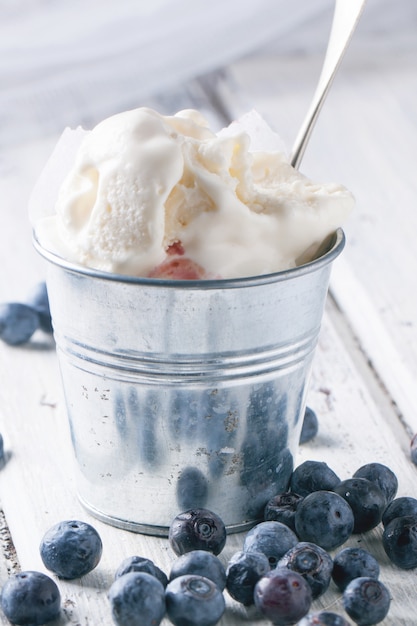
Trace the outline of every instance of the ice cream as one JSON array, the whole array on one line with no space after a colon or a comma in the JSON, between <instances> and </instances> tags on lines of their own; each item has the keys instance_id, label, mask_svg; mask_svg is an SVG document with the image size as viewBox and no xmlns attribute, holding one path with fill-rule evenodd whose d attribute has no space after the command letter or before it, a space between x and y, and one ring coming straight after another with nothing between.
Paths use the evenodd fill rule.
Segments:
<instances>
[{"instance_id":1,"label":"ice cream","mask_svg":"<svg viewBox=\"0 0 417 626\"><path fill-rule=\"evenodd\" d=\"M36 235L43 246L71 261L108 272L141 276L187 279L244 277L271 273L293 267L313 259L327 237L343 224L354 203L352 195L340 184L316 184L291 167L283 151L259 149L256 137L245 128L245 121L231 125L218 133L213 132L204 118L195 110L182 111L172 116L163 116L148 108L140 108L108 117L84 136L71 167L60 187L53 213L35 221ZM258 126L270 139L273 134L259 117L251 115L249 126Z\"/></svg>"}]
</instances>

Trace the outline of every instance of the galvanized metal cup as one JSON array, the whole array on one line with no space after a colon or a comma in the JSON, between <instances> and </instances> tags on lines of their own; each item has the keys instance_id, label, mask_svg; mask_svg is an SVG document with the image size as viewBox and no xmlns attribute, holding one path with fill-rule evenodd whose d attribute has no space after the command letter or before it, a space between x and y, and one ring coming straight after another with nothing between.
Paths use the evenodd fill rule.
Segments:
<instances>
[{"instance_id":1,"label":"galvanized metal cup","mask_svg":"<svg viewBox=\"0 0 417 626\"><path fill-rule=\"evenodd\" d=\"M209 508L222 517L229 532L242 530L262 519L265 503L274 495L287 489L299 440L312 361L322 319L332 262L344 246L344 233L339 229L319 259L294 269L263 276L232 280L174 281L114 275L71 264L45 250L35 241L38 251L49 261L47 283L54 329L76 462L79 497L84 506L97 518L126 530L165 536L176 514L193 507Z\"/></svg>"}]
</instances>

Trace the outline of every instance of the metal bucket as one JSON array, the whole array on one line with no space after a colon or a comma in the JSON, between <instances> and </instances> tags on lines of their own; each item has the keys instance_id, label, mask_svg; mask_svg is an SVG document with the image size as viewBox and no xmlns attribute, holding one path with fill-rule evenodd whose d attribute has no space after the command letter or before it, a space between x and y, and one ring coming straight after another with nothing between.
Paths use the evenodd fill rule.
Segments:
<instances>
[{"instance_id":1,"label":"metal bucket","mask_svg":"<svg viewBox=\"0 0 417 626\"><path fill-rule=\"evenodd\" d=\"M301 267L265 276L231 280L179 281L140 278L109 274L74 265L46 251L35 241L38 251L49 261L47 282L56 341L77 468L77 482L80 501L95 517L126 530L165 536L173 519L179 512L196 506L211 509L223 518L229 532L240 531L262 519L264 506L270 497L287 489L299 438L314 350L317 342L327 292L331 263L344 247L344 233L338 229L322 257Z\"/></svg>"}]
</instances>

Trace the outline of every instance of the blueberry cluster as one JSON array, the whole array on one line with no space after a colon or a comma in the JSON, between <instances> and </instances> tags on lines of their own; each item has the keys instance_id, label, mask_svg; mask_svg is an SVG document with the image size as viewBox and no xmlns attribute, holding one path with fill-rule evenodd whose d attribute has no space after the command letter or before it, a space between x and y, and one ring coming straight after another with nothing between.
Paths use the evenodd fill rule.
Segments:
<instances>
[{"instance_id":1,"label":"blueberry cluster","mask_svg":"<svg viewBox=\"0 0 417 626\"><path fill-rule=\"evenodd\" d=\"M379 623L387 616L390 604L390 592L379 579L380 569L377 561L366 549L342 546L351 535L369 531L382 522L384 547L391 560L400 567L417 567L417 547L412 544L411 519L417 524L416 508L417 500L410 498L395 498L399 483L391 469L381 463L369 463L359 468L351 478L343 480L323 462L307 461L293 471L288 492L277 495L266 504L264 521L257 524L245 536L242 549L231 557L224 571L217 556L223 548L226 537L224 528L218 516L206 510L193 510L182 513L175 518L170 529L170 544L178 559L173 565L165 597L167 615L174 624L195 626L215 624L224 604L219 595L214 601L207 578L217 587L218 592L226 590L233 599L247 607L254 605L262 615L277 626L284 626L298 623L302 625L346 626L350 623L344 616L328 611L310 613L312 602L324 594L332 582L341 591L343 606L348 616L359 626L368 626ZM198 577L205 591L201 596L211 597L210 602L194 612L188 606L190 591L186 577L182 586L172 580L189 576ZM397 529L396 540L389 540L387 530L392 525ZM118 626L125 626L125 622L115 620Z\"/></svg>"},{"instance_id":2,"label":"blueberry cluster","mask_svg":"<svg viewBox=\"0 0 417 626\"><path fill-rule=\"evenodd\" d=\"M309 591L312 601L324 593L332 580L342 593L343 606L351 619L360 626L380 623L388 613L390 602L390 595L384 584L379 580L379 564L371 554L364 549L349 547L340 549L332 558L328 552L340 548L351 535L369 531L382 523L383 528L382 541L386 554L396 566L406 569L417 567L417 519L416 510L417 500L411 497L396 497L398 486L397 478L390 468L380 463L369 463L359 468L350 479L341 480L326 463L315 461L306 461L293 470L288 493L278 494L266 504L264 521L249 532L250 540L246 539L245 544L252 550L263 551L272 566L276 561L276 569L285 567L300 574L309 585ZM310 624L343 626L348 622L339 615L327 612L309 614L308 609L299 624L306 626ZM280 537L283 553L288 541L288 530L294 533L294 545L277 561L278 542L273 536ZM285 621L285 615L281 621L271 620L278 624L290 624L295 622ZM288 529L281 535L279 528L284 524ZM273 596L272 605L280 604ZM262 612L262 605L255 600Z\"/></svg>"},{"instance_id":3,"label":"blueberry cluster","mask_svg":"<svg viewBox=\"0 0 417 626\"><path fill-rule=\"evenodd\" d=\"M300 541L299 537L289 527L279 521L265 521L254 527L248 534L244 543L243 553L239 557L239 561L245 563L244 554L247 560L246 570L250 570L252 587L245 598L240 598L235 593L234 569L232 560L227 571L231 573L230 581L228 575L226 587L231 596L247 605L254 604L262 614L278 626L284 626L300 622L306 626L310 624L336 626L344 626L349 623L340 615L328 612L310 614L311 603L327 590L332 580L343 593L343 605L348 615L359 625L366 626L378 623L384 619L388 612L390 604L389 591L379 579L379 565L371 554L362 549L352 548L344 548L333 557L320 545L307 541ZM250 563L254 556L261 553L266 557L271 571L256 575L254 568ZM245 565L238 574L243 580Z\"/></svg>"},{"instance_id":4,"label":"blueberry cluster","mask_svg":"<svg viewBox=\"0 0 417 626\"><path fill-rule=\"evenodd\" d=\"M306 495L294 498L292 493L277 495L272 508L269 502L265 512L276 511L278 519L266 519L252 528L245 536L242 550L232 555L225 567L219 557L226 540L226 530L220 518L207 509L193 509L180 513L172 522L169 533L170 545L177 557L165 582L151 569L156 567L145 559L134 557L123 562L123 575L117 575L109 593L113 619L117 626L159 624L165 614L175 626L214 626L220 619L225 609L224 590L236 601L247 607L255 606L262 615L276 626L298 625L349 626L347 618L329 611L310 613L312 602L326 592L332 581L340 589L346 614L359 626L368 626L382 622L390 607L390 596L386 587L379 579L379 564L369 552L361 548L347 547L340 549L333 557L321 544L339 547L355 530L355 520L369 519L368 528L376 526L372 499L380 506L380 492L384 494L384 506L377 517L390 523L391 517L407 511L405 499L395 499L397 488L395 474L386 466L373 463L362 467L355 474L355 481L359 481L358 493L364 498L363 479L372 485L361 509L357 504L352 508L343 493L343 482L325 464L312 461L298 467L294 474L294 481ZM315 543L300 536L300 530L308 526L304 519L306 515L314 527ZM150 606L147 586L149 574L159 579L159 584L153 583L154 602ZM321 494L320 506L305 508L301 505L313 494ZM330 525L347 516L349 533L336 522L336 532ZM314 523L309 513L312 509L322 521ZM334 491L342 484L339 494ZM147 561L145 574L143 561ZM140 570L135 564L140 561ZM281 517L280 504L284 513Z\"/></svg>"},{"instance_id":5,"label":"blueberry cluster","mask_svg":"<svg viewBox=\"0 0 417 626\"><path fill-rule=\"evenodd\" d=\"M9 302L0 304L0 339L10 346L18 346L27 343L38 329L48 333L52 333L52 326L47 289L44 281L37 285L33 291L28 297L25 302Z\"/></svg>"},{"instance_id":6,"label":"blueberry cluster","mask_svg":"<svg viewBox=\"0 0 417 626\"><path fill-rule=\"evenodd\" d=\"M108 594L113 620L117 626L157 626L166 614L174 626L214 626L221 618L225 610L225 600L223 592L226 586L227 576L225 568L217 555L222 551L226 541L226 530L223 522L216 514L206 509L190 509L177 515L170 526L169 543L177 557L172 566L168 577L148 559L136 556L124 560L116 572L115 579ZM269 565L266 561L265 572L269 570Z\"/></svg>"},{"instance_id":7,"label":"blueberry cluster","mask_svg":"<svg viewBox=\"0 0 417 626\"><path fill-rule=\"evenodd\" d=\"M298 625L350 626L345 616L329 611L310 613L313 601L323 595L332 582L342 592L342 603L347 615L359 626L368 626L381 622L387 615L390 604L390 592L379 579L380 568L375 558L363 548L342 547L332 556L328 551L338 548L353 534L373 528L382 521L388 525L411 511L413 498L395 498L398 485L394 473L385 465L373 463L362 466L349 481L343 481L324 463L309 461L294 469L290 489L296 486L303 495L292 492L276 495L265 507L265 520L252 528L245 536L242 550L232 555L225 567L219 557L226 541L226 530L220 518L214 513L205 509L193 509L180 513L172 522L169 533L170 546L177 556L166 582L160 581L152 611L147 604L147 592L139 592L144 574L136 573L136 585L133 590L134 577L117 577L108 593L115 625L159 624L165 614L175 626L214 626L220 619L225 609L224 591L245 607L255 606L259 613L276 626ZM140 557L132 557L131 567L124 565L124 572L136 571L133 562Z\"/></svg>"},{"instance_id":8,"label":"blueberry cluster","mask_svg":"<svg viewBox=\"0 0 417 626\"><path fill-rule=\"evenodd\" d=\"M225 611L225 592L246 607L255 606L260 614L277 626L300 625L349 626L349 621L342 615L328 611L311 612L312 602L324 594L332 582L341 592L343 606L348 616L359 626L369 626L380 623L389 612L390 593L379 579L380 565L370 553L359 547L340 547L350 535L368 530L382 522L384 548L390 559L398 566L404 568L417 567L417 500L411 497L397 497L397 480L390 468L378 463L370 463L359 468L351 479L341 480L324 462L306 461L294 470L288 493L276 495L265 507L265 520L257 524L246 534L241 551L232 555L225 566L219 556L226 544L226 528L220 517L208 509L190 509L177 515L170 526L169 543L176 556L168 576L148 558L133 556L121 561L108 594L113 622L118 626L158 626L166 615L174 626L215 626ZM84 521L68 520L52 526L40 541L40 552L44 565L60 579L73 579L83 577L97 566L102 554L102 542L96 530ZM59 617L61 599L58 587L50 577L38 572L26 571L10 577L2 589L1 606L6 617L14 624L40 625ZM339 548L332 557L328 551ZM296 487L303 495L292 492Z\"/></svg>"}]
</instances>

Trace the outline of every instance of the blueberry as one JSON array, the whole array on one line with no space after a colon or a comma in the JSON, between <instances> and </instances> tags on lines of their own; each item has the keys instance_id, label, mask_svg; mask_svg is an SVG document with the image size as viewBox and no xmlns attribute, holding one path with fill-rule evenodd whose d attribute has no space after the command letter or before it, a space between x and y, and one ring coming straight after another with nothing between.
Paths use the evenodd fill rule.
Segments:
<instances>
[{"instance_id":1,"label":"blueberry","mask_svg":"<svg viewBox=\"0 0 417 626\"><path fill-rule=\"evenodd\" d=\"M391 561L400 568L405 569L411 569L417 567L417 515L397 517L391 520L384 529L382 539L384 550Z\"/></svg>"},{"instance_id":2,"label":"blueberry","mask_svg":"<svg viewBox=\"0 0 417 626\"><path fill-rule=\"evenodd\" d=\"M264 521L278 521L285 524L295 532L295 512L299 503L300 503L303 498L296 493L286 492L285 493L279 494L269 500L265 507L264 514Z\"/></svg>"},{"instance_id":3,"label":"blueberry","mask_svg":"<svg viewBox=\"0 0 417 626\"><path fill-rule=\"evenodd\" d=\"M168 585L166 591L166 603L167 613L170 620L175 626L213 626L219 621L225 610L225 603L224 596L215 583L206 577L195 575L185 575L173 579Z\"/></svg>"},{"instance_id":4,"label":"blueberry","mask_svg":"<svg viewBox=\"0 0 417 626\"><path fill-rule=\"evenodd\" d=\"M341 545L349 538L352 533L354 525L354 518L352 510L347 502L341 496L336 493L327 491L316 491L306 496L298 506L295 516L295 524L296 532L301 541L306 541L314 543L327 550L333 549Z\"/></svg>"},{"instance_id":5,"label":"blueberry","mask_svg":"<svg viewBox=\"0 0 417 626\"><path fill-rule=\"evenodd\" d=\"M1 607L5 615L13 624L22 625L38 626L57 618L60 612L61 599L59 590L55 582L48 576L42 573L35 571L24 571L10 577L6 582L3 587L1 595Z\"/></svg>"},{"instance_id":6,"label":"blueberry","mask_svg":"<svg viewBox=\"0 0 417 626\"><path fill-rule=\"evenodd\" d=\"M384 527L387 526L390 521L396 517L399 517L409 515L417 515L417 499L413 497L409 496L400 497L393 500L388 504L382 516L382 523Z\"/></svg>"},{"instance_id":7,"label":"blueberry","mask_svg":"<svg viewBox=\"0 0 417 626\"><path fill-rule=\"evenodd\" d=\"M286 567L300 574L310 586L312 593L312 598L315 599L322 595L327 589L330 583L333 565L333 561L328 552L316 544L308 542L299 542L284 555L278 563L277 567Z\"/></svg>"},{"instance_id":8,"label":"blueberry","mask_svg":"<svg viewBox=\"0 0 417 626\"><path fill-rule=\"evenodd\" d=\"M108 595L111 607L113 620L117 626L158 626L161 622L166 612L165 599L165 590L162 584L153 576L144 572L129 572L117 578L110 587Z\"/></svg>"},{"instance_id":9,"label":"blueberry","mask_svg":"<svg viewBox=\"0 0 417 626\"><path fill-rule=\"evenodd\" d=\"M59 577L65 579L72 579L81 577L95 568L100 560L102 552L102 544L100 536L94 528L85 522L69 520L60 522L50 528L45 534L40 545L40 552L42 560L46 568L53 572Z\"/></svg>"},{"instance_id":10,"label":"blueberry","mask_svg":"<svg viewBox=\"0 0 417 626\"><path fill-rule=\"evenodd\" d=\"M286 568L276 568L268 573L259 580L255 587L254 596L254 602L259 611L276 626L285 626L295 623L308 613L312 600L311 590L308 584L301 575Z\"/></svg>"},{"instance_id":11,"label":"blueberry","mask_svg":"<svg viewBox=\"0 0 417 626\"><path fill-rule=\"evenodd\" d=\"M383 464L375 462L361 466L353 475L354 478L358 477L367 479L377 484L385 496L387 504L394 499L398 489L398 480L394 472L390 468Z\"/></svg>"},{"instance_id":12,"label":"blueberry","mask_svg":"<svg viewBox=\"0 0 417 626\"><path fill-rule=\"evenodd\" d=\"M251 606L254 602L254 588L259 579L267 573L270 569L268 558L261 552L249 552L239 551L233 555L229 561L226 571L227 580L226 581L226 588L231 597L245 606Z\"/></svg>"},{"instance_id":13,"label":"blueberry","mask_svg":"<svg viewBox=\"0 0 417 626\"><path fill-rule=\"evenodd\" d=\"M131 572L142 572L147 573L157 578L165 588L168 583L168 579L165 573L153 563L153 561L144 557L136 556L131 556L123 560L115 572L115 578L119 578L121 576Z\"/></svg>"},{"instance_id":14,"label":"blueberry","mask_svg":"<svg viewBox=\"0 0 417 626\"><path fill-rule=\"evenodd\" d=\"M369 552L361 548L355 547L346 547L339 552L334 556L333 563L332 579L340 590L344 591L349 582L355 578L362 577L368 577L378 579L380 570L378 562Z\"/></svg>"},{"instance_id":15,"label":"blueberry","mask_svg":"<svg viewBox=\"0 0 417 626\"><path fill-rule=\"evenodd\" d=\"M176 491L177 502L180 510L187 510L194 507L201 508L206 504L208 493L208 483L207 479L200 469L190 466L185 468L180 474L177 482Z\"/></svg>"},{"instance_id":16,"label":"blueberry","mask_svg":"<svg viewBox=\"0 0 417 626\"><path fill-rule=\"evenodd\" d=\"M32 336L39 326L39 314L32 308L24 304L14 302L10 303L0 304L0 338L7 344L13 346L21 345L29 341Z\"/></svg>"},{"instance_id":17,"label":"blueberry","mask_svg":"<svg viewBox=\"0 0 417 626\"><path fill-rule=\"evenodd\" d=\"M317 435L318 431L318 419L316 413L310 407L306 407L304 415L303 422L299 442L301 445L306 443L312 440Z\"/></svg>"},{"instance_id":18,"label":"blueberry","mask_svg":"<svg viewBox=\"0 0 417 626\"><path fill-rule=\"evenodd\" d=\"M390 595L386 587L381 581L366 577L359 577L350 582L343 593L343 604L346 611L358 626L370 626L379 623L385 618L388 613L390 604Z\"/></svg>"},{"instance_id":19,"label":"blueberry","mask_svg":"<svg viewBox=\"0 0 417 626\"><path fill-rule=\"evenodd\" d=\"M298 624L298 626L350 626L350 623L342 616L338 614L328 611L320 611L320 612L308 615L303 618Z\"/></svg>"},{"instance_id":20,"label":"blueberry","mask_svg":"<svg viewBox=\"0 0 417 626\"><path fill-rule=\"evenodd\" d=\"M28 298L26 303L34 309L39 314L39 326L45 333L52 333L52 324L47 287L44 281L37 284Z\"/></svg>"},{"instance_id":21,"label":"blueberry","mask_svg":"<svg viewBox=\"0 0 417 626\"><path fill-rule=\"evenodd\" d=\"M224 566L217 556L204 550L195 550L178 557L172 566L169 579L170 581L182 575L191 574L200 575L210 579L218 586L222 592L226 585L226 572Z\"/></svg>"},{"instance_id":22,"label":"blueberry","mask_svg":"<svg viewBox=\"0 0 417 626\"><path fill-rule=\"evenodd\" d=\"M343 481L333 489L334 491L344 498L349 504L352 509L354 517L354 524L353 533L359 533L366 532L377 526L380 522L386 506L386 499L384 494L377 484L364 478L351 478Z\"/></svg>"},{"instance_id":23,"label":"blueberry","mask_svg":"<svg viewBox=\"0 0 417 626\"><path fill-rule=\"evenodd\" d=\"M290 483L290 487L291 491L301 496L305 496L315 491L323 490L332 491L336 485L340 483L340 479L336 474L326 463L312 460L308 460L299 465L293 472Z\"/></svg>"},{"instance_id":24,"label":"blueberry","mask_svg":"<svg viewBox=\"0 0 417 626\"><path fill-rule=\"evenodd\" d=\"M211 552L217 556L223 549L226 542L226 529L223 521L218 515L208 509L196 508L181 513L175 517L169 528L169 541L172 548L176 555L179 556L193 550L205 550Z\"/></svg>"},{"instance_id":25,"label":"blueberry","mask_svg":"<svg viewBox=\"0 0 417 626\"><path fill-rule=\"evenodd\" d=\"M291 548L298 543L298 539L295 533L286 525L276 521L266 521L258 524L251 529L245 536L243 547L243 551L248 552L261 552L267 557L271 568L275 567L282 556Z\"/></svg>"}]
</instances>

